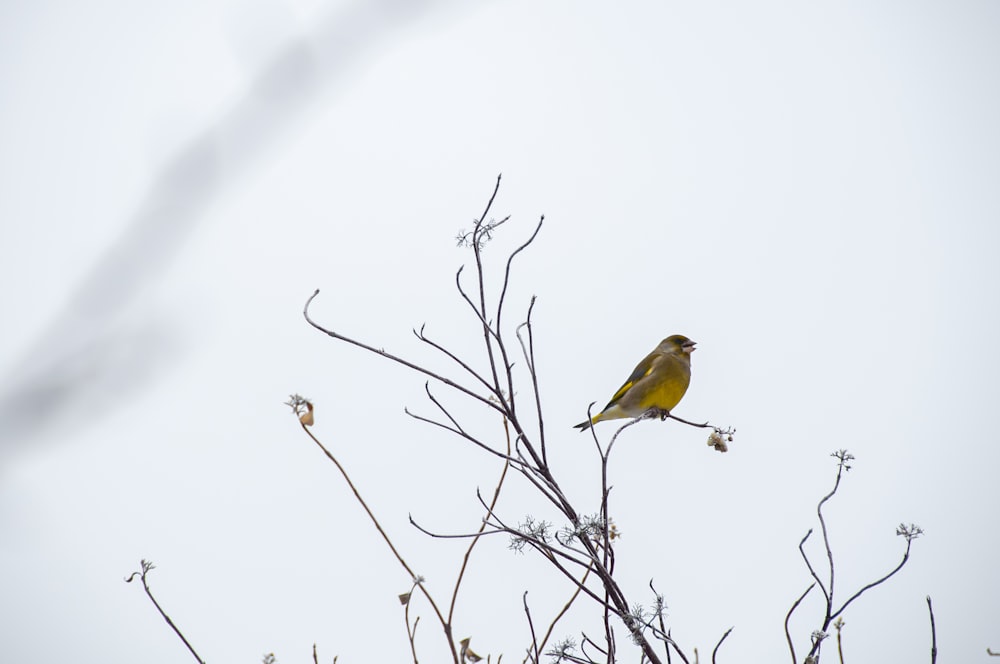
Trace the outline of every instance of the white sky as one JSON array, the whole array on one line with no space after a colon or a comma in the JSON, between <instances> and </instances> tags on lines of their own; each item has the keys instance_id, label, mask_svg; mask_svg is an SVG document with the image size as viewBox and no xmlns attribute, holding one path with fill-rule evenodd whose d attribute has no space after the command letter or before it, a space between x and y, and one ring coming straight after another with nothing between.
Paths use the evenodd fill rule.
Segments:
<instances>
[{"instance_id":1,"label":"white sky","mask_svg":"<svg viewBox=\"0 0 1000 664\"><path fill-rule=\"evenodd\" d=\"M677 414L738 428L728 455L709 450L702 430L651 422L629 429L612 463L620 577L631 601L650 605L649 579L665 594L674 637L705 656L730 625L720 661L787 661L781 621L810 580L796 550L836 472L829 452L846 446L858 459L828 511L842 599L896 564L905 544L893 532L901 520L925 528L904 571L848 609L843 643L848 661L926 661L930 638L925 595L934 597L941 661L980 661L1000 646L999 455L991 417L997 392L1000 280L1000 6L993 2L707 3L325 3L318 1L49 2L0 4L0 557L0 642L9 661L178 662L189 656L127 575L149 557L153 590L207 661L309 661L314 641L327 662L405 661L408 652L397 595L410 586L332 467L302 434L282 401L297 391L317 402L317 434L336 451L407 557L441 599L447 596L463 547L426 539L406 523L408 512L432 529L462 533L477 527L476 486L489 491L499 470L493 460L404 416L403 405L429 415L422 379L315 333L301 318L302 304L315 287L317 320L380 347L443 366L411 337L416 326L478 361L475 329L453 287L453 273L468 256L452 240L480 212L499 172L505 176L494 212L514 218L487 254L499 258L547 215L539 240L518 261L506 319L512 333L533 293L543 403L555 472L585 511L598 509L593 447L571 428L592 400L601 405L661 337L680 332L698 341L693 383ZM518 662L529 637L520 604L525 589L540 623L570 592L530 555L514 556L498 539L481 543L459 607L456 636L472 636L475 650ZM506 519L550 516L512 482L500 503ZM416 605L425 660L442 661L441 640L425 605ZM794 622L800 655L821 611L814 595ZM594 630L595 614L582 604L556 634ZM500 427L478 410L452 397L456 410L493 437Z\"/></svg>"}]
</instances>

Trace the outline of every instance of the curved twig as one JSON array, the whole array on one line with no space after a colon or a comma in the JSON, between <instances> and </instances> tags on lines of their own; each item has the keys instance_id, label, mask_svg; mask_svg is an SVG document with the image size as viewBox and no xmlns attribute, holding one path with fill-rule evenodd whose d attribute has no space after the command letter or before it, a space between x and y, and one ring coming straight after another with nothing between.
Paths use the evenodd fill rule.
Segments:
<instances>
[{"instance_id":1,"label":"curved twig","mask_svg":"<svg viewBox=\"0 0 1000 664\"><path fill-rule=\"evenodd\" d=\"M453 433L458 436L471 442L497 457L516 465L520 465L524 462L513 457L509 457L503 453L491 448L477 439L461 430L455 429L443 423L414 413L404 407L404 413L416 420L427 423Z\"/></svg>"},{"instance_id":2,"label":"curved twig","mask_svg":"<svg viewBox=\"0 0 1000 664\"><path fill-rule=\"evenodd\" d=\"M540 394L534 356L533 335L531 324L531 315L537 298L532 295L525 322L516 328L515 333L521 345L532 383L533 392L535 399L539 436L539 440L543 462L547 465L547 455L544 422L540 400ZM527 327L528 333L528 343L526 348L520 333L521 327Z\"/></svg>"},{"instance_id":3,"label":"curved twig","mask_svg":"<svg viewBox=\"0 0 1000 664\"><path fill-rule=\"evenodd\" d=\"M549 639L556 625L562 617L566 614L581 592L580 587L584 585L593 568L589 566L569 599L551 622L536 651L543 650ZM527 658L523 661L527 662Z\"/></svg>"},{"instance_id":4,"label":"curved twig","mask_svg":"<svg viewBox=\"0 0 1000 664\"><path fill-rule=\"evenodd\" d=\"M527 600L528 591L524 591L522 597L523 606L530 630L532 641L533 660L536 664L540 662L539 646L533 622Z\"/></svg>"},{"instance_id":5,"label":"curved twig","mask_svg":"<svg viewBox=\"0 0 1000 664\"><path fill-rule=\"evenodd\" d=\"M839 616L847 607L851 603L865 592L870 589L884 582L897 573L906 563L910 554L910 549L912 544L912 540L907 540L906 548L902 559L894 569L879 579L866 585L849 598L840 608L830 616L831 620Z\"/></svg>"},{"instance_id":6,"label":"curved twig","mask_svg":"<svg viewBox=\"0 0 1000 664\"><path fill-rule=\"evenodd\" d=\"M363 508L371 521L397 560L425 596L441 624L446 636L446 640L453 656L454 664L459 664L458 654L451 639L451 627L444 617L433 598L420 579L409 566L395 547L377 519L364 500L343 467L333 454L315 437L306 425L299 423L303 430L323 452L326 456L338 469L359 503Z\"/></svg>"},{"instance_id":7,"label":"curved twig","mask_svg":"<svg viewBox=\"0 0 1000 664\"><path fill-rule=\"evenodd\" d=\"M496 322L497 329L499 329L503 305L509 282L512 261L518 254L529 246L534 241L542 227L544 220L544 215L541 215L537 225L528 240L511 253L507 260L504 279L500 295L498 299Z\"/></svg>"},{"instance_id":8,"label":"curved twig","mask_svg":"<svg viewBox=\"0 0 1000 664\"><path fill-rule=\"evenodd\" d=\"M820 587L826 601L829 604L831 600L829 595L823 583L809 561L808 557L804 550L804 544L811 535L814 529L809 529L809 530L799 543L799 550L801 555L816 583Z\"/></svg>"},{"instance_id":9,"label":"curved twig","mask_svg":"<svg viewBox=\"0 0 1000 664\"><path fill-rule=\"evenodd\" d=\"M479 401L502 414L506 414L497 404L458 383L425 368L415 364L381 349L377 349L364 343L345 336L321 326L310 318L308 311L310 305L314 298L319 295L320 290L316 289L306 302L303 312L305 319L311 326L333 338L340 340L391 360L417 372L435 379Z\"/></svg>"},{"instance_id":10,"label":"curved twig","mask_svg":"<svg viewBox=\"0 0 1000 664\"><path fill-rule=\"evenodd\" d=\"M826 598L826 614L823 623L825 632L831 620L835 617L832 610L834 594L835 568L833 556L826 523L822 511L824 504L835 495L838 490L845 464L841 463L838 467L838 471L833 488L828 494L821 499L817 505L817 514L820 525L829 566L829 588L823 590ZM858 596L863 590L847 601L848 603Z\"/></svg>"},{"instance_id":11,"label":"curved twig","mask_svg":"<svg viewBox=\"0 0 1000 664\"><path fill-rule=\"evenodd\" d=\"M464 369L485 387L492 392L493 388L490 384L464 361L456 355L443 346L432 340L424 334L425 324L420 327L419 333L416 329L412 330L415 336L421 341L429 345L442 353Z\"/></svg>"},{"instance_id":12,"label":"curved twig","mask_svg":"<svg viewBox=\"0 0 1000 664\"><path fill-rule=\"evenodd\" d=\"M712 664L716 664L716 655L718 651L722 644L730 634L733 631L734 627L730 627L723 635L713 650L712 655Z\"/></svg>"},{"instance_id":13,"label":"curved twig","mask_svg":"<svg viewBox=\"0 0 1000 664\"><path fill-rule=\"evenodd\" d=\"M930 618L932 642L931 647L931 664L935 664L937 655L936 634L935 622L931 598L928 594L926 598Z\"/></svg>"},{"instance_id":14,"label":"curved twig","mask_svg":"<svg viewBox=\"0 0 1000 664\"><path fill-rule=\"evenodd\" d=\"M175 633L182 641L189 651L200 664L206 664L201 658L190 643L168 615L164 611L151 592L146 578L149 571L156 568L150 561L142 560L140 564L141 568L141 572L135 572L125 579L125 583L131 583L135 576L139 575L144 591L161 616Z\"/></svg>"},{"instance_id":15,"label":"curved twig","mask_svg":"<svg viewBox=\"0 0 1000 664\"><path fill-rule=\"evenodd\" d=\"M786 615L784 625L786 638L791 654L792 664L798 664L792 639L790 635L789 626L790 618L799 605L818 582L818 581L810 585L794 603Z\"/></svg>"},{"instance_id":16,"label":"curved twig","mask_svg":"<svg viewBox=\"0 0 1000 664\"><path fill-rule=\"evenodd\" d=\"M460 569L456 579L448 614L448 622L451 623L453 618L455 608L460 587L472 552L479 540L478 536L472 540L464 555ZM504 425L507 443L507 454L508 460L505 461L492 498L489 509L490 513L494 509L497 502L509 468L511 463L509 459L510 455L510 436L506 421L504 419ZM483 534L487 526L486 520L484 519L479 529L479 534Z\"/></svg>"}]
</instances>

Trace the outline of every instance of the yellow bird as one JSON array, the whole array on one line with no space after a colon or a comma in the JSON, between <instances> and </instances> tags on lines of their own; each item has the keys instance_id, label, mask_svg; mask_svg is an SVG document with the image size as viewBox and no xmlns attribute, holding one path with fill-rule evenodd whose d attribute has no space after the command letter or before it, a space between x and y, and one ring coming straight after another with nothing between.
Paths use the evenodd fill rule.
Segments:
<instances>
[{"instance_id":1,"label":"yellow bird","mask_svg":"<svg viewBox=\"0 0 1000 664\"><path fill-rule=\"evenodd\" d=\"M695 349L695 342L682 335L674 335L665 339L646 357L637 365L630 376L614 395L602 411L586 421L574 426L584 431L600 421L612 419L637 417L651 409L670 411L681 401L689 385L691 372L690 355Z\"/></svg>"}]
</instances>

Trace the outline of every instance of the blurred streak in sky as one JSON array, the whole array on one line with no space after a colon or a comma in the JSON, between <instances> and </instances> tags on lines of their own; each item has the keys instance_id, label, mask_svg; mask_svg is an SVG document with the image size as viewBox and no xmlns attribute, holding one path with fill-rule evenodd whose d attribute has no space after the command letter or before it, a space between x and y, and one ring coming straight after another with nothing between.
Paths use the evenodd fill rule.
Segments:
<instances>
[{"instance_id":1,"label":"blurred streak in sky","mask_svg":"<svg viewBox=\"0 0 1000 664\"><path fill-rule=\"evenodd\" d=\"M261 163L312 102L327 102L345 87L350 74L364 67L368 58L398 29L432 13L437 21L455 4L430 0L363 0L321 17L305 32L283 42L250 75L246 93L190 140L178 146L152 177L150 185L120 234L28 348L22 349L0 384L0 459L10 458L15 449L40 437L52 424L71 421L74 431L93 422L124 397L148 385L178 346L169 320L136 320L133 309L143 294L181 254L182 247L202 219L205 208L244 176L246 169Z\"/></svg>"}]
</instances>

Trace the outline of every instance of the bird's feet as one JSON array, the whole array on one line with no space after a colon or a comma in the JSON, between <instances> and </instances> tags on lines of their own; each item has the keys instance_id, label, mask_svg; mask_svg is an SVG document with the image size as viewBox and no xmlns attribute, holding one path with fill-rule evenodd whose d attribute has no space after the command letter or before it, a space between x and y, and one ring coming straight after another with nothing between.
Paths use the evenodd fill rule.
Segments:
<instances>
[{"instance_id":1,"label":"bird's feet","mask_svg":"<svg viewBox=\"0 0 1000 664\"><path fill-rule=\"evenodd\" d=\"M663 409L654 407L647 410L643 417L650 419L659 419L662 421L666 420L670 415L670 411Z\"/></svg>"}]
</instances>

